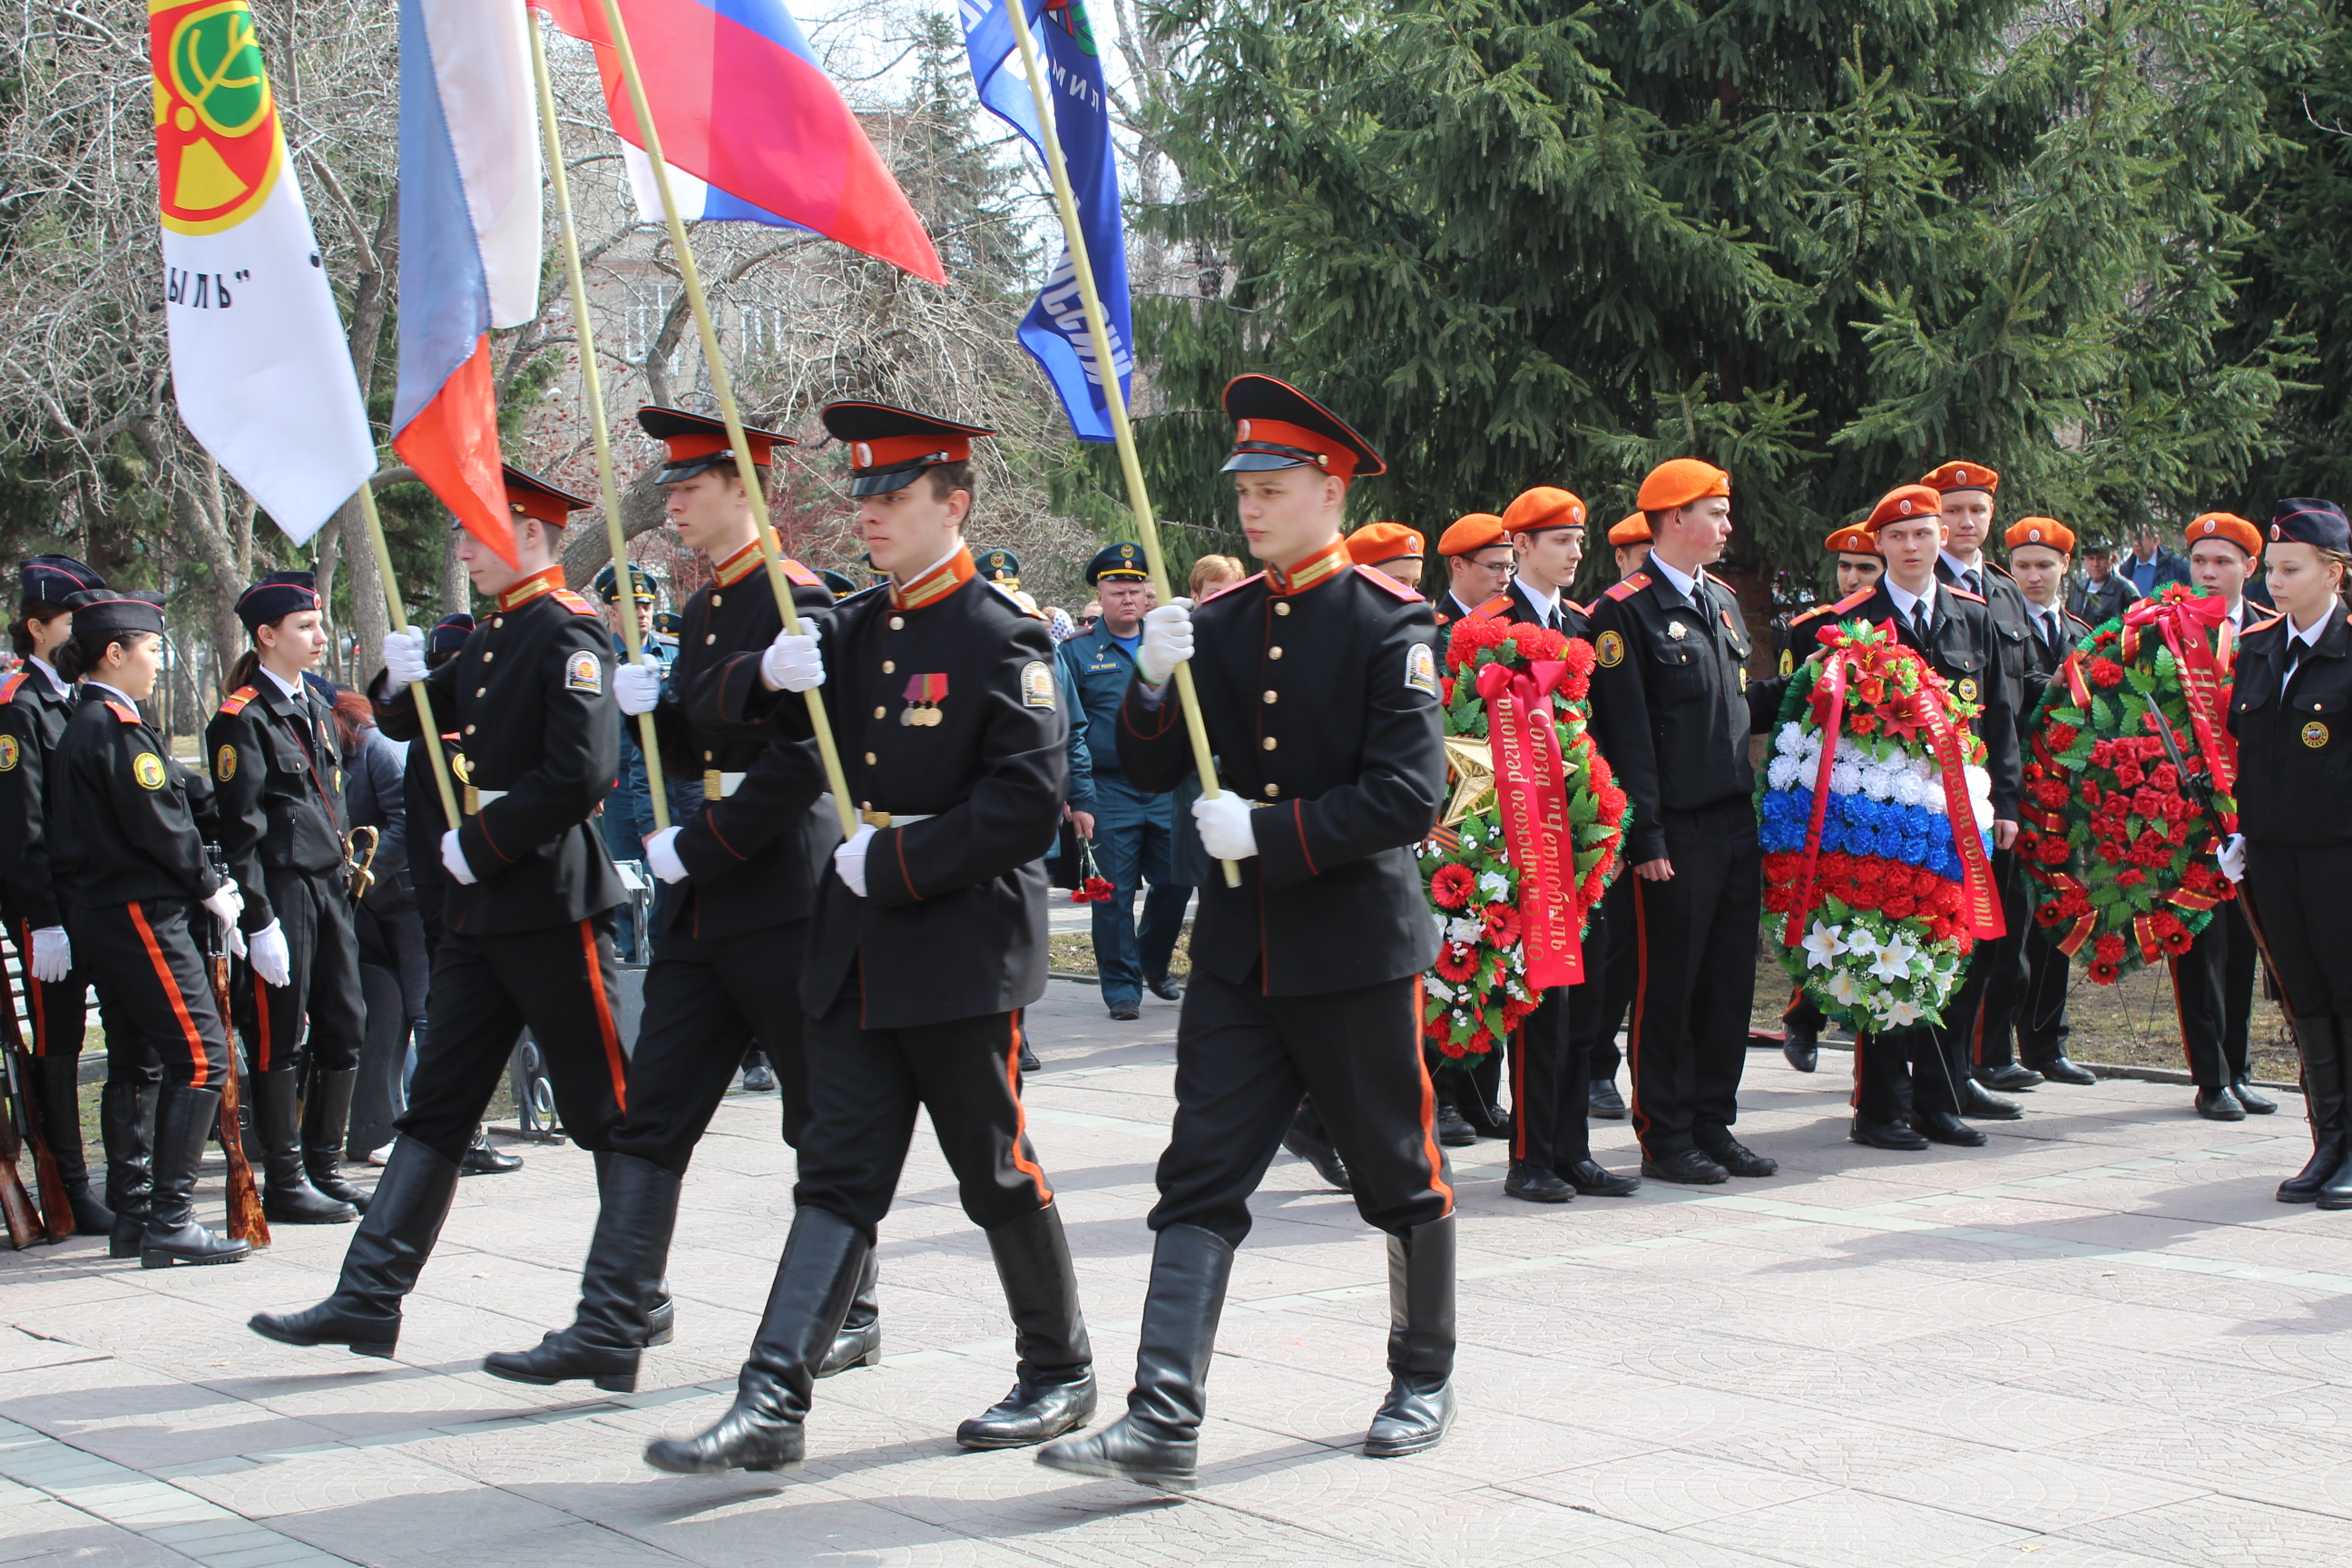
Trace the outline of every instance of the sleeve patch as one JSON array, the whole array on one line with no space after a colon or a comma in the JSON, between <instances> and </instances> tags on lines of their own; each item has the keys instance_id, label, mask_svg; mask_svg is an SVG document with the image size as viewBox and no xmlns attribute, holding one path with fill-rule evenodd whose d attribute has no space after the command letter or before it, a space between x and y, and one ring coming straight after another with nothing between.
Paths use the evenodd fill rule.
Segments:
<instances>
[{"instance_id":1,"label":"sleeve patch","mask_svg":"<svg viewBox=\"0 0 2352 1568\"><path fill-rule=\"evenodd\" d=\"M235 776L237 762L237 752L234 744L223 743L217 750L215 760L214 773L217 782L225 784L231 781Z\"/></svg>"},{"instance_id":2,"label":"sleeve patch","mask_svg":"<svg viewBox=\"0 0 2352 1568\"><path fill-rule=\"evenodd\" d=\"M1055 679L1048 664L1041 660L1030 660L1023 668L1020 679L1024 706L1034 709L1053 710L1058 706Z\"/></svg>"},{"instance_id":3,"label":"sleeve patch","mask_svg":"<svg viewBox=\"0 0 2352 1568\"><path fill-rule=\"evenodd\" d=\"M14 771L21 760L21 748L17 738L11 734L0 734L0 773Z\"/></svg>"},{"instance_id":4,"label":"sleeve patch","mask_svg":"<svg viewBox=\"0 0 2352 1568\"><path fill-rule=\"evenodd\" d=\"M1624 655L1623 638L1618 631L1612 629L1602 632L1594 645L1597 663L1603 668L1614 668L1622 662Z\"/></svg>"},{"instance_id":5,"label":"sleeve patch","mask_svg":"<svg viewBox=\"0 0 2352 1568\"><path fill-rule=\"evenodd\" d=\"M1434 655L1429 644L1415 641L1409 646L1404 674L1404 685L1410 689L1421 690L1434 698L1440 694Z\"/></svg>"},{"instance_id":6,"label":"sleeve patch","mask_svg":"<svg viewBox=\"0 0 2352 1568\"><path fill-rule=\"evenodd\" d=\"M142 752L135 756L131 766L135 781L149 791L161 790L167 779L166 770L161 757L152 752Z\"/></svg>"},{"instance_id":7,"label":"sleeve patch","mask_svg":"<svg viewBox=\"0 0 2352 1568\"><path fill-rule=\"evenodd\" d=\"M583 649L572 654L566 661L564 684L567 690L596 695L602 695L602 662L593 652Z\"/></svg>"}]
</instances>

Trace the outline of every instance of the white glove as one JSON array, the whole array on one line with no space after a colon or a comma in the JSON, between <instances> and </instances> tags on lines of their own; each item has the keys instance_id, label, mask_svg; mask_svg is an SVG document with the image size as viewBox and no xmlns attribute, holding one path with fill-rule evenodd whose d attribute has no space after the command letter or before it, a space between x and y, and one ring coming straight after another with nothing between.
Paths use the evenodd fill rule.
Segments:
<instances>
[{"instance_id":1,"label":"white glove","mask_svg":"<svg viewBox=\"0 0 2352 1568\"><path fill-rule=\"evenodd\" d=\"M226 925L225 947L228 956L233 959L241 959L247 955L247 946L245 935L238 924L232 921Z\"/></svg>"},{"instance_id":2,"label":"white glove","mask_svg":"<svg viewBox=\"0 0 2352 1568\"><path fill-rule=\"evenodd\" d=\"M1147 684L1157 687L1166 683L1177 665L1189 661L1193 652L1193 630L1189 617L1193 603L1190 598L1178 597L1148 612L1143 618L1141 642L1137 657L1139 671Z\"/></svg>"},{"instance_id":3,"label":"white glove","mask_svg":"<svg viewBox=\"0 0 2352 1568\"><path fill-rule=\"evenodd\" d=\"M662 674L657 660L650 654L641 654L637 664L621 664L615 672L614 689L621 713L633 716L651 711L659 702Z\"/></svg>"},{"instance_id":4,"label":"white glove","mask_svg":"<svg viewBox=\"0 0 2352 1568\"><path fill-rule=\"evenodd\" d=\"M690 874L675 848L675 841L682 828L673 826L659 831L645 840L646 861L654 872L664 883L676 883L686 879Z\"/></svg>"},{"instance_id":5,"label":"white glove","mask_svg":"<svg viewBox=\"0 0 2352 1568\"><path fill-rule=\"evenodd\" d=\"M291 975L289 947L279 921L273 920L270 924L252 933L247 942L252 968L261 979L273 987L285 987L289 984Z\"/></svg>"},{"instance_id":6,"label":"white glove","mask_svg":"<svg viewBox=\"0 0 2352 1568\"><path fill-rule=\"evenodd\" d=\"M32 934L31 970L34 978L43 984L57 984L66 980L72 968L70 942L67 930L61 926L35 929Z\"/></svg>"},{"instance_id":7,"label":"white glove","mask_svg":"<svg viewBox=\"0 0 2352 1568\"><path fill-rule=\"evenodd\" d=\"M2245 873L2245 841L2242 834L2232 834L2217 849L2216 859L2223 874L2232 884L2242 882ZM36 932L37 943L39 933Z\"/></svg>"},{"instance_id":8,"label":"white glove","mask_svg":"<svg viewBox=\"0 0 2352 1568\"><path fill-rule=\"evenodd\" d=\"M801 636L781 631L761 658L761 673L763 683L769 689L804 692L823 684L825 672L819 649L820 629L814 622L803 620L802 624L809 629Z\"/></svg>"},{"instance_id":9,"label":"white glove","mask_svg":"<svg viewBox=\"0 0 2352 1568\"><path fill-rule=\"evenodd\" d=\"M467 861L460 844L458 831L453 828L445 831L441 840L441 858L444 867L456 880L464 885L475 885L478 879Z\"/></svg>"},{"instance_id":10,"label":"white glove","mask_svg":"<svg viewBox=\"0 0 2352 1568\"><path fill-rule=\"evenodd\" d=\"M383 659L389 681L395 687L424 681L426 678L426 633L420 628L412 627L406 632L389 632L382 646Z\"/></svg>"},{"instance_id":11,"label":"white glove","mask_svg":"<svg viewBox=\"0 0 2352 1568\"><path fill-rule=\"evenodd\" d=\"M833 858L836 873L852 892L861 898L867 896L865 864L867 848L877 830L869 825L861 825L851 837L836 847Z\"/></svg>"},{"instance_id":12,"label":"white glove","mask_svg":"<svg viewBox=\"0 0 2352 1568\"><path fill-rule=\"evenodd\" d=\"M1223 861L1237 861L1258 854L1251 820L1252 809L1246 800L1226 792L1214 797L1203 796L1193 803L1192 809L1204 847L1213 858Z\"/></svg>"},{"instance_id":13,"label":"white glove","mask_svg":"<svg viewBox=\"0 0 2352 1568\"><path fill-rule=\"evenodd\" d=\"M234 933L244 905L244 900L240 889L233 880L226 880L215 892L203 900L203 907Z\"/></svg>"}]
</instances>

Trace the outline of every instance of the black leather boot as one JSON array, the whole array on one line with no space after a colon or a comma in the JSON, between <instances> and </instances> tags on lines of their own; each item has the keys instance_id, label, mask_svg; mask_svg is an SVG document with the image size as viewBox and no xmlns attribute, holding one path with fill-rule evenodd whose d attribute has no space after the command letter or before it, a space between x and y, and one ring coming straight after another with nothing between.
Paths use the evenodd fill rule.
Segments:
<instances>
[{"instance_id":1,"label":"black leather boot","mask_svg":"<svg viewBox=\"0 0 2352 1568\"><path fill-rule=\"evenodd\" d=\"M30 1067L32 1097L61 1185L74 1217L76 1235L110 1235L114 1226L114 1213L91 1191L84 1150L79 1095L79 1059L77 1056L26 1058Z\"/></svg>"},{"instance_id":2,"label":"black leather boot","mask_svg":"<svg viewBox=\"0 0 2352 1568\"><path fill-rule=\"evenodd\" d=\"M345 1345L355 1354L388 1358L394 1352L402 1321L402 1304L432 1252L452 1201L458 1178L457 1166L418 1140L398 1135L366 1215L348 1247L335 1291L317 1306L291 1314L257 1313L248 1321L253 1331L280 1342L302 1346Z\"/></svg>"},{"instance_id":3,"label":"black leather boot","mask_svg":"<svg viewBox=\"0 0 2352 1568\"><path fill-rule=\"evenodd\" d=\"M644 1458L655 1468L680 1474L715 1474L736 1468L767 1472L800 1465L804 1452L803 1423L811 1406L815 1373L837 1334L870 1247L858 1228L846 1219L817 1207L797 1209L757 1335L740 1374L737 1395L730 1411L709 1428L689 1440L658 1439L646 1446Z\"/></svg>"},{"instance_id":4,"label":"black leather boot","mask_svg":"<svg viewBox=\"0 0 2352 1568\"><path fill-rule=\"evenodd\" d=\"M297 1107L297 1071L290 1068L250 1074L245 1081L254 1106L254 1122L265 1173L264 1214L272 1224L341 1224L355 1221L359 1213L353 1205L327 1197L312 1186L306 1173Z\"/></svg>"},{"instance_id":5,"label":"black leather boot","mask_svg":"<svg viewBox=\"0 0 2352 1568\"><path fill-rule=\"evenodd\" d=\"M110 1234L109 1257L121 1259L138 1256L150 1210L153 1182L153 1138L160 1086L150 1081L110 1081L102 1088L100 1104L101 1135L108 1164L107 1197L115 1217Z\"/></svg>"},{"instance_id":6,"label":"black leather boot","mask_svg":"<svg viewBox=\"0 0 2352 1568\"><path fill-rule=\"evenodd\" d=\"M1039 1464L1076 1474L1129 1480L1173 1490L1191 1490L1195 1483L1198 1433L1205 1411L1205 1384L1234 1252L1220 1236L1197 1226L1175 1224L1158 1232L1139 1337L1136 1384L1128 1399L1128 1414L1101 1432L1055 1442L1038 1450Z\"/></svg>"},{"instance_id":7,"label":"black leather boot","mask_svg":"<svg viewBox=\"0 0 2352 1568\"><path fill-rule=\"evenodd\" d=\"M1303 1100L1282 1140L1282 1148L1310 1164L1326 1184L1343 1193L1352 1191L1350 1176L1311 1100Z\"/></svg>"},{"instance_id":8,"label":"black leather boot","mask_svg":"<svg viewBox=\"0 0 2352 1568\"><path fill-rule=\"evenodd\" d=\"M1017 1381L1003 1401L958 1426L957 1442L970 1449L997 1449L1037 1445L1081 1426L1093 1415L1097 1403L1090 1345L1078 1300L1074 1271L1057 1207L1051 1205L986 1232L1016 1332Z\"/></svg>"},{"instance_id":9,"label":"black leather boot","mask_svg":"<svg viewBox=\"0 0 2352 1568\"><path fill-rule=\"evenodd\" d=\"M309 1091L302 1104L301 1134L304 1170L313 1189L329 1200L342 1203L363 1214L369 1205L369 1194L346 1181L341 1171L358 1069L312 1071Z\"/></svg>"},{"instance_id":10,"label":"black leather boot","mask_svg":"<svg viewBox=\"0 0 2352 1568\"><path fill-rule=\"evenodd\" d=\"M870 1248L865 1258L848 1311L817 1375L823 1379L856 1367L878 1365L881 1356L881 1336L878 1321L878 1255Z\"/></svg>"},{"instance_id":11,"label":"black leather boot","mask_svg":"<svg viewBox=\"0 0 2352 1568\"><path fill-rule=\"evenodd\" d=\"M142 1268L235 1263L244 1260L252 1250L249 1243L215 1235L193 1218L193 1194L201 1157L222 1098L218 1090L185 1086L167 1086L160 1095L154 1142L152 1194L139 1251Z\"/></svg>"},{"instance_id":12,"label":"black leather boot","mask_svg":"<svg viewBox=\"0 0 2352 1568\"><path fill-rule=\"evenodd\" d=\"M505 1380L544 1385L582 1378L608 1392L635 1392L641 1351L650 1333L646 1312L658 1293L679 1196L679 1176L657 1164L633 1155L601 1151L594 1155L602 1200L592 1245L582 1272L582 1294L572 1324L545 1335L539 1346L522 1352L494 1352L484 1359L482 1370Z\"/></svg>"},{"instance_id":13,"label":"black leather boot","mask_svg":"<svg viewBox=\"0 0 2352 1568\"><path fill-rule=\"evenodd\" d=\"M2352 1150L2352 1126L2347 1125L2346 1068L2340 1021L2331 1017L2293 1016L2289 1020L2298 1046L2307 1116L2313 1138L2314 1154L2301 1172L2279 1184L2277 1201L2295 1204L2313 1203Z\"/></svg>"},{"instance_id":14,"label":"black leather boot","mask_svg":"<svg viewBox=\"0 0 2352 1568\"><path fill-rule=\"evenodd\" d=\"M1454 1219L1450 1215L1388 1238L1391 1312L1388 1358L1392 1383L1367 1433L1363 1452L1367 1458L1400 1457L1423 1451L1439 1444L1454 1417L1455 1401L1450 1384L1456 1346L1455 1285L1456 1242Z\"/></svg>"}]
</instances>

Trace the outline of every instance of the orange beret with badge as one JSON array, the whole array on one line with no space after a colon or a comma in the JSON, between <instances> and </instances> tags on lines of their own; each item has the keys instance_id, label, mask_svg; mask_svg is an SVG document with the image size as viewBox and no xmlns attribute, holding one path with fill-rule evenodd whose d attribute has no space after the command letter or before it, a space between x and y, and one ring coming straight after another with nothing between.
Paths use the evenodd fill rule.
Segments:
<instances>
[{"instance_id":1,"label":"orange beret with badge","mask_svg":"<svg viewBox=\"0 0 2352 1568\"><path fill-rule=\"evenodd\" d=\"M1556 487L1539 486L1525 490L1509 504L1502 516L1502 527L1506 535L1535 534L1584 526L1586 507L1576 494Z\"/></svg>"},{"instance_id":2,"label":"orange beret with badge","mask_svg":"<svg viewBox=\"0 0 2352 1568\"><path fill-rule=\"evenodd\" d=\"M2004 544L2012 552L2022 546L2042 546L2063 555L2072 555L2077 539L2073 531L2054 518L2030 516L2019 520L2004 532Z\"/></svg>"},{"instance_id":3,"label":"orange beret with badge","mask_svg":"<svg viewBox=\"0 0 2352 1568\"><path fill-rule=\"evenodd\" d=\"M1848 525L1832 532L1825 541L1825 550L1837 553L1858 553L1877 555L1879 549L1874 534L1867 527L1861 525Z\"/></svg>"},{"instance_id":4,"label":"orange beret with badge","mask_svg":"<svg viewBox=\"0 0 2352 1568\"><path fill-rule=\"evenodd\" d=\"M1935 489L1924 485L1906 485L1892 490L1879 500L1862 527L1874 535L1878 530L1888 523L1920 517L1940 519L1941 497Z\"/></svg>"},{"instance_id":5,"label":"orange beret with badge","mask_svg":"<svg viewBox=\"0 0 2352 1568\"><path fill-rule=\"evenodd\" d=\"M1439 543L1439 554L1445 556L1465 556L1504 542L1503 521L1497 514L1474 511L1460 517L1443 532Z\"/></svg>"},{"instance_id":6,"label":"orange beret with badge","mask_svg":"<svg viewBox=\"0 0 2352 1568\"><path fill-rule=\"evenodd\" d=\"M1697 458L1675 458L1658 466L1643 479L1637 495L1637 505L1644 513L1675 510L1706 498L1730 496L1730 479L1727 472Z\"/></svg>"},{"instance_id":7,"label":"orange beret with badge","mask_svg":"<svg viewBox=\"0 0 2352 1568\"><path fill-rule=\"evenodd\" d=\"M1637 543L1647 543L1653 541L1647 514L1637 510L1612 525L1609 531L1608 541L1612 547L1622 547Z\"/></svg>"},{"instance_id":8,"label":"orange beret with badge","mask_svg":"<svg viewBox=\"0 0 2352 1568\"><path fill-rule=\"evenodd\" d=\"M2260 530L2242 517L2225 512L2209 512L2197 517L2185 531L2186 543L2191 547L2203 540L2210 538L2223 539L2241 547L2251 559L2257 559L2262 555L2264 542Z\"/></svg>"},{"instance_id":9,"label":"orange beret with badge","mask_svg":"<svg viewBox=\"0 0 2352 1568\"><path fill-rule=\"evenodd\" d=\"M1421 558L1424 553L1423 536L1417 531L1395 521L1381 521L1360 527L1348 535L1345 542L1354 564L1369 566L1404 558Z\"/></svg>"},{"instance_id":10,"label":"orange beret with badge","mask_svg":"<svg viewBox=\"0 0 2352 1568\"><path fill-rule=\"evenodd\" d=\"M1974 489L1991 494L1997 492L2000 478L1996 471L1981 464L1963 460L1945 463L1926 475L1919 483L1941 495L1957 490Z\"/></svg>"}]
</instances>

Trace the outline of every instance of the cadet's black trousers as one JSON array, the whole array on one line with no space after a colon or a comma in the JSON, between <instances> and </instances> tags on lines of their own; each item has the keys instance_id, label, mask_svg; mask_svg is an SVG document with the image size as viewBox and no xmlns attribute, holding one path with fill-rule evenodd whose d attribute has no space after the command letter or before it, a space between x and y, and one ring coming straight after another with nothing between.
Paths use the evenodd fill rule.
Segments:
<instances>
[{"instance_id":1,"label":"cadet's black trousers","mask_svg":"<svg viewBox=\"0 0 2352 1568\"><path fill-rule=\"evenodd\" d=\"M2300 847L2249 840L2242 893L2252 899L2250 919L2260 927L2263 946L2292 1016L2352 1018L2352 922L2344 914L2345 889L2352 885L2352 846Z\"/></svg>"},{"instance_id":2,"label":"cadet's black trousers","mask_svg":"<svg viewBox=\"0 0 2352 1568\"><path fill-rule=\"evenodd\" d=\"M654 939L654 959L646 975L643 1023L628 1066L628 1108L611 1135L613 1150L643 1158L681 1176L753 1040L765 1054L778 1079L785 1142L797 1148L807 1116L807 1072L803 1047L806 1019L799 996L800 970L808 921L798 921L732 936L698 939L667 932Z\"/></svg>"},{"instance_id":3,"label":"cadet's black trousers","mask_svg":"<svg viewBox=\"0 0 2352 1568\"><path fill-rule=\"evenodd\" d=\"M1147 1222L1155 1232L1172 1225L1200 1226L1238 1247L1252 1227L1247 1201L1262 1179L1303 1094L1311 1094L1332 1142L1348 1166L1357 1206L1369 1224L1398 1237L1449 1215L1454 1204L1450 1171L1434 1134L1435 1096L1422 1055L1419 977L1412 976L1343 992L1297 996L1264 996L1253 981L1237 986L1196 968L1185 992L1177 1036L1176 1116L1156 1174L1160 1198Z\"/></svg>"},{"instance_id":4,"label":"cadet's black trousers","mask_svg":"<svg viewBox=\"0 0 2352 1568\"><path fill-rule=\"evenodd\" d=\"M1912 1110L1960 1112L1959 1085L1971 1069L1970 1037L1959 1028L1918 1024L1873 1034L1857 1029L1854 1054L1855 1089L1852 1104L1860 1114L1873 1120L1897 1121ZM1972 948L1967 962L1971 968L1991 947L1980 942ZM1964 975L1956 995L1966 989L1969 979Z\"/></svg>"},{"instance_id":5,"label":"cadet's black trousers","mask_svg":"<svg viewBox=\"0 0 2352 1568\"><path fill-rule=\"evenodd\" d=\"M218 1089L226 1069L227 1036L192 921L210 921L199 904L185 900L153 900L95 908L72 906L66 919L79 973L93 975L110 1031L110 1057L114 1063L131 1060L110 1039L118 1021L142 1050L151 1047L163 1064L163 1080L169 1086Z\"/></svg>"},{"instance_id":6,"label":"cadet's black trousers","mask_svg":"<svg viewBox=\"0 0 2352 1568\"><path fill-rule=\"evenodd\" d=\"M1753 805L1745 796L1695 811L1663 811L1661 823L1674 875L1664 881L1640 880L1630 868L1637 978L1628 1051L1632 1068L1632 1119L1644 1158L1654 1160L1700 1144L1733 1125L1749 1027L1761 902L1761 858Z\"/></svg>"},{"instance_id":7,"label":"cadet's black trousers","mask_svg":"<svg viewBox=\"0 0 2352 1568\"><path fill-rule=\"evenodd\" d=\"M1990 866L2007 926L2004 936L1991 942L1979 942L1972 947L1967 973L1945 1013L1948 1030L1964 1042L1962 1060L1970 1067L1998 1068L2015 1060L2012 1044L2017 1010L2027 984L2026 941L2047 942L2037 933L2030 933L2029 889L2013 850L1993 850Z\"/></svg>"},{"instance_id":8,"label":"cadet's black trousers","mask_svg":"<svg viewBox=\"0 0 2352 1568\"><path fill-rule=\"evenodd\" d=\"M2184 1053L2194 1084L2203 1088L2223 1087L2248 1076L2249 1033L2257 952L2239 901L2232 899L2219 905L2187 952L2168 957Z\"/></svg>"},{"instance_id":9,"label":"cadet's black trousers","mask_svg":"<svg viewBox=\"0 0 2352 1568\"><path fill-rule=\"evenodd\" d=\"M544 1056L563 1131L574 1142L593 1151L605 1151L625 1101L625 1063L615 1021L613 915L607 911L579 922L519 933L478 935L445 931L435 955L426 1029L398 1129L456 1163L462 1159L526 1025Z\"/></svg>"},{"instance_id":10,"label":"cadet's black trousers","mask_svg":"<svg viewBox=\"0 0 2352 1568\"><path fill-rule=\"evenodd\" d=\"M364 1023L354 914L342 876L334 872L314 874L272 868L265 872L266 888L287 940L291 962L289 985L268 985L246 960L236 963L231 986L232 1012L256 1072L291 1068L306 1014L310 1026L306 1052L315 1070L347 1070L357 1067Z\"/></svg>"},{"instance_id":11,"label":"cadet's black trousers","mask_svg":"<svg viewBox=\"0 0 2352 1568\"><path fill-rule=\"evenodd\" d=\"M7 1009L10 1044L31 1057L78 1058L85 1045L89 991L101 977L77 943L73 948L74 966L61 982L40 983L32 974L32 929L29 921L11 915L5 926L19 956L26 1005L21 1020L14 1008ZM128 1021L107 1016L104 1021L110 1077L155 1078L152 1058Z\"/></svg>"},{"instance_id":12,"label":"cadet's black trousers","mask_svg":"<svg viewBox=\"0 0 2352 1568\"><path fill-rule=\"evenodd\" d=\"M2068 1016L2071 963L2046 933L2037 930L2025 938L2025 983L2015 1014L2015 1037L2018 1059L2027 1068L2038 1068L2067 1053L2072 1026Z\"/></svg>"},{"instance_id":13,"label":"cadet's black trousers","mask_svg":"<svg viewBox=\"0 0 2352 1568\"><path fill-rule=\"evenodd\" d=\"M1510 1037L1508 1047L1513 1111L1511 1159L1554 1172L1590 1157L1588 1125L1590 1078L1571 1025L1577 1000L1601 988L1596 976L1577 986L1548 988L1537 1009L1524 1017Z\"/></svg>"}]
</instances>

